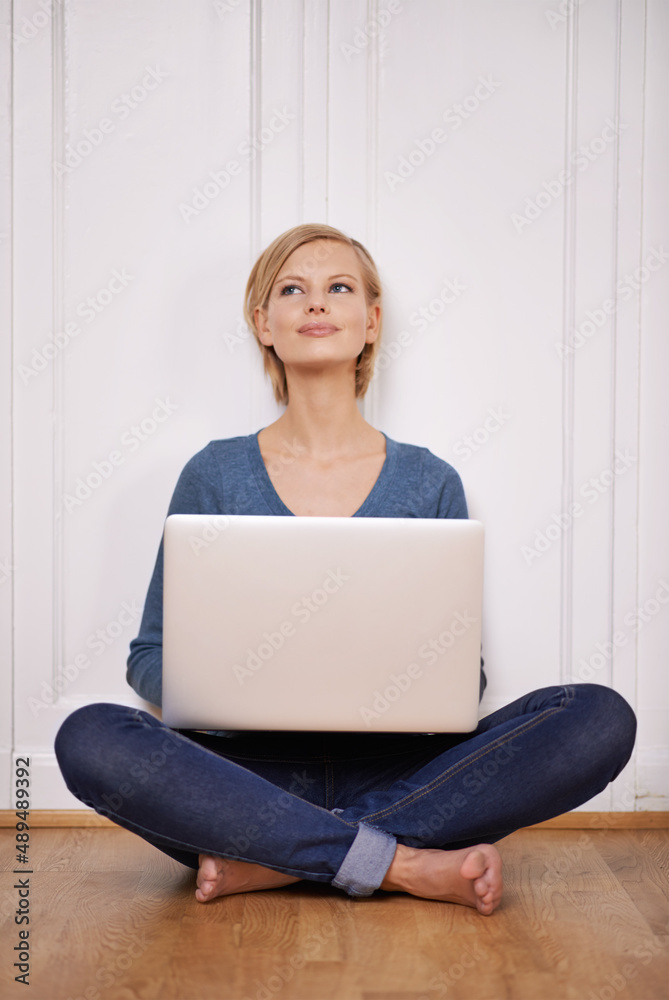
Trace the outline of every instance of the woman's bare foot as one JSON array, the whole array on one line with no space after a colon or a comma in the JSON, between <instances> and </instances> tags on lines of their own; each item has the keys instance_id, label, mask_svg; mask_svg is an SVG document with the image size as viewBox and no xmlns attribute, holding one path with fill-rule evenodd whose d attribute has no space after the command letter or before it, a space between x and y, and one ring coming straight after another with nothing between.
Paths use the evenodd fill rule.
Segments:
<instances>
[{"instance_id":1,"label":"woman's bare foot","mask_svg":"<svg viewBox=\"0 0 669 1000\"><path fill-rule=\"evenodd\" d=\"M267 889L288 885L301 879L256 864L215 856L201 855L199 857L199 865L195 897L200 902L207 902L219 896L251 891Z\"/></svg>"},{"instance_id":2,"label":"woman's bare foot","mask_svg":"<svg viewBox=\"0 0 669 1000\"><path fill-rule=\"evenodd\" d=\"M477 908L480 913L488 916L500 904L502 892L502 864L500 855L494 846L487 844L451 851L428 849L417 849L398 844L395 856L380 888L387 891L403 891L424 898L460 903Z\"/></svg>"}]
</instances>

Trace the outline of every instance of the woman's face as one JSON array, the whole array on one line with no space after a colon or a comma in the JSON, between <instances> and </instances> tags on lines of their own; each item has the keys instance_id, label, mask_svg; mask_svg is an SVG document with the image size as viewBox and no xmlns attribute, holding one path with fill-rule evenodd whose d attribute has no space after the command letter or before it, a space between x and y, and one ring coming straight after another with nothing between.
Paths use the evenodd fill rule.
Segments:
<instances>
[{"instance_id":1,"label":"woman's face","mask_svg":"<svg viewBox=\"0 0 669 1000\"><path fill-rule=\"evenodd\" d=\"M304 244L292 253L282 267L272 288L266 308L255 309L255 319L261 342L267 346L272 345L277 355L287 368L292 366L322 368L345 364L355 371L355 361L366 343L374 341L378 335L380 308L378 304L369 306L366 300L362 271L356 251L348 245L335 240L325 239Z\"/></svg>"}]
</instances>

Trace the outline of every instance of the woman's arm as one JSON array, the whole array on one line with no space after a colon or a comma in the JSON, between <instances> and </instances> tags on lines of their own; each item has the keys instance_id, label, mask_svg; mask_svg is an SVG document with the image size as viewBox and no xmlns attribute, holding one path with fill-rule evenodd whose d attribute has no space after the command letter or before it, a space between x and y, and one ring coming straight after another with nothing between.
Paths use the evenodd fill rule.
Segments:
<instances>
[{"instance_id":1,"label":"woman's arm","mask_svg":"<svg viewBox=\"0 0 669 1000\"><path fill-rule=\"evenodd\" d=\"M151 580L149 586L138 636L130 644L130 652L127 662L126 679L133 689L145 700L157 706L162 705L163 565L163 543L161 539ZM178 513L203 513L214 514L223 513L224 500L220 467L215 458L214 449L209 445L188 461L180 476L169 506L168 515Z\"/></svg>"},{"instance_id":2,"label":"woman's arm","mask_svg":"<svg viewBox=\"0 0 669 1000\"><path fill-rule=\"evenodd\" d=\"M452 466L448 466L444 479L444 485L439 498L438 516L449 518L469 518L468 509L464 490L460 476ZM484 661L481 655L479 702L487 685L487 679L484 669Z\"/></svg>"},{"instance_id":3,"label":"woman's arm","mask_svg":"<svg viewBox=\"0 0 669 1000\"><path fill-rule=\"evenodd\" d=\"M138 636L130 644L130 652L127 662L126 679L133 689L145 700L157 706L162 705L162 603L163 581L163 544L161 540L155 565L148 591Z\"/></svg>"}]
</instances>

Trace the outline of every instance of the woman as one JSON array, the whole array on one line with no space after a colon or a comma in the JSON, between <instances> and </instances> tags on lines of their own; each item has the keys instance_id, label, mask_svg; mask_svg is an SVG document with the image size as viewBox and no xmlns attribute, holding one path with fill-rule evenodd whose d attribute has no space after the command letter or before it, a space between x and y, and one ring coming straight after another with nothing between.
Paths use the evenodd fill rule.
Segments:
<instances>
[{"instance_id":1,"label":"woman","mask_svg":"<svg viewBox=\"0 0 669 1000\"><path fill-rule=\"evenodd\" d=\"M117 705L88 705L65 719L56 739L56 754L67 784L75 796L186 865L198 869L196 898L203 903L221 895L286 885L303 878L330 883L355 896L370 896L376 888L469 905L488 916L499 904L502 892L501 858L493 843L517 829L572 809L593 797L620 773L632 753L637 723L630 707L617 693L601 685L582 684L537 690L482 720L475 732L463 734L208 733L172 731L148 713ZM468 517L459 474L427 450L395 442L363 420L356 402L369 385L381 327L381 287L374 262L361 244L329 226L303 224L283 234L267 248L253 267L247 287L245 317L261 348L277 400L287 406L280 418L254 435L212 442L185 465L168 513L226 513L318 516ZM140 695L158 706L161 700L162 552L161 543L138 637L131 644L127 679Z\"/></svg>"}]
</instances>

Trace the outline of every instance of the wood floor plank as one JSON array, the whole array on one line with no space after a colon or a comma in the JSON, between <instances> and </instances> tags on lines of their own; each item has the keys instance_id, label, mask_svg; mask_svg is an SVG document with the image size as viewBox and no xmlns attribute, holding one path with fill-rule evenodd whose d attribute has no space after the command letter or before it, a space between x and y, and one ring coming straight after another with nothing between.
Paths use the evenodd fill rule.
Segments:
<instances>
[{"instance_id":1,"label":"wood floor plank","mask_svg":"<svg viewBox=\"0 0 669 1000\"><path fill-rule=\"evenodd\" d=\"M555 831L516 838L514 845L516 851L522 844L524 856L516 858L519 868L513 880L520 885L518 917L522 911L533 930L537 932L537 944L547 957L551 948L560 947L561 959L555 963L555 990L563 982L566 995L582 1000L577 983L592 982L594 994L613 988L609 981L612 977L619 984L633 980L639 973L639 953L650 948L654 957L661 958L661 948L644 916L616 878L597 847L600 831L574 839L571 844ZM666 998L667 992L661 960L647 970L648 997ZM601 836L617 839L620 832L601 832ZM589 940L592 946L584 954L582 946L583 940ZM626 966L631 966L632 974L629 978L624 972ZM627 996L622 985L619 996Z\"/></svg>"},{"instance_id":2,"label":"wood floor plank","mask_svg":"<svg viewBox=\"0 0 669 1000\"><path fill-rule=\"evenodd\" d=\"M164 858L166 863L181 871L183 867L142 840L116 828L77 828L31 829L29 855L33 866L43 870L65 871L88 870L93 867L100 871L130 870L143 871L147 865L160 864L158 859ZM11 870L14 866L14 854L9 850L14 841L14 832L3 828L0 832L0 870Z\"/></svg>"},{"instance_id":3,"label":"wood floor plank","mask_svg":"<svg viewBox=\"0 0 669 1000\"><path fill-rule=\"evenodd\" d=\"M470 908L382 893L365 900L352 900L328 885L304 882L273 891L234 896L201 905L194 898L195 874L122 829L39 830L31 843L31 984L29 992L13 981L12 954L18 930L12 919L17 899L9 851L12 841L0 838L6 868L0 879L0 995L8 1000L27 996L31 1000L440 1000L669 1000L667 957L669 910L667 834L659 830L525 830L500 842L507 882L503 904L492 917L482 917Z\"/></svg>"},{"instance_id":4,"label":"wood floor plank","mask_svg":"<svg viewBox=\"0 0 669 1000\"><path fill-rule=\"evenodd\" d=\"M620 831L618 836L609 836L604 831L597 833L596 842L603 858L636 907L643 916L651 932L659 942L665 945L669 944L669 907L666 896L666 888L669 883L669 835L663 831L644 831L640 837L629 836L626 831Z\"/></svg>"}]
</instances>

